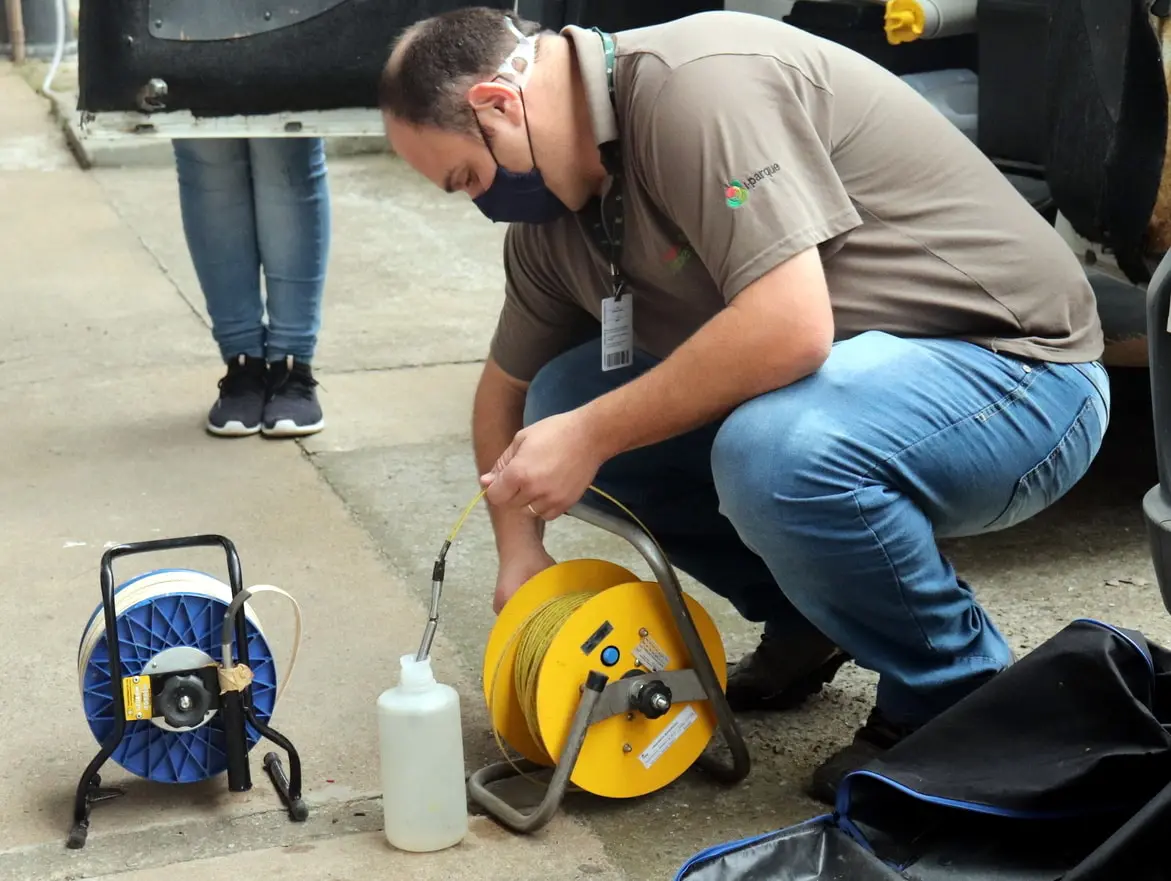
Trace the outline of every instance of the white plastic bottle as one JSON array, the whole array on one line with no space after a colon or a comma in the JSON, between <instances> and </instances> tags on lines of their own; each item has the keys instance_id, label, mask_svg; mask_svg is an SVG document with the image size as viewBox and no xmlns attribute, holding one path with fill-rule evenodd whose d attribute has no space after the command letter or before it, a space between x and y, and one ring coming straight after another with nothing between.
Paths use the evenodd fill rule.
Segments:
<instances>
[{"instance_id":1,"label":"white plastic bottle","mask_svg":"<svg viewBox=\"0 0 1171 881\"><path fill-rule=\"evenodd\" d=\"M400 683L382 693L377 701L385 836L393 847L407 851L428 853L457 845L468 833L468 815L460 705L458 693L451 687L436 681L429 660L416 661L414 655L402 656Z\"/></svg>"}]
</instances>

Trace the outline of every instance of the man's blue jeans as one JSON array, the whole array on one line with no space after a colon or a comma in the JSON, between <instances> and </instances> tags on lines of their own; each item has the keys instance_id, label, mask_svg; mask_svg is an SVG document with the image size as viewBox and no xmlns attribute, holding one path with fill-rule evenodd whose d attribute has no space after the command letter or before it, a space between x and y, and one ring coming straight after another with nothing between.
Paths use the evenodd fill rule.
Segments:
<instances>
[{"instance_id":1,"label":"man's blue jeans","mask_svg":"<svg viewBox=\"0 0 1171 881\"><path fill-rule=\"evenodd\" d=\"M974 535L1016 525L1054 503L1082 477L1101 446L1110 410L1108 377L1099 363L1064 365L1018 360L955 339L904 339L872 331L838 344L817 374L742 404L723 421L659 444L622 454L604 465L594 483L629 506L658 538L674 565L732 603L744 617L783 639L813 625L865 668L879 672L878 707L895 723L919 725L960 699L1013 659L1004 638L936 545L936 538ZM591 342L553 359L534 379L527 397L525 423L575 408L654 366L655 360L642 354L629 369L602 373L598 342ZM607 504L588 492L584 504Z\"/></svg>"},{"instance_id":2,"label":"man's blue jeans","mask_svg":"<svg viewBox=\"0 0 1171 881\"><path fill-rule=\"evenodd\" d=\"M320 328L323 294L330 241L330 207L323 140L314 138L239 139L183 139L174 141L182 220L190 255L205 298L215 340L225 361L242 354L279 361L289 354L305 362L312 361ZM266 300L261 294L261 271L264 276ZM267 328L263 319L267 301Z\"/></svg>"}]
</instances>

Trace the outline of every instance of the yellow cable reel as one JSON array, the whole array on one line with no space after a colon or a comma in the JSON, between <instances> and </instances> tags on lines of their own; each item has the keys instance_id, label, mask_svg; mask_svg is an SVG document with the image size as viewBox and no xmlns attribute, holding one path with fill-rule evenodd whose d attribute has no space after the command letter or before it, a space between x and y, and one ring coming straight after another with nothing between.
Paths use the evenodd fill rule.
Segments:
<instances>
[{"instance_id":1,"label":"yellow cable reel","mask_svg":"<svg viewBox=\"0 0 1171 881\"><path fill-rule=\"evenodd\" d=\"M694 668L659 583L640 581L634 573L613 563L594 559L577 559L556 564L528 580L500 611L487 643L483 667L484 694L496 736L530 762L547 768L558 763L590 671L606 674L609 681ZM590 725L569 779L579 789L608 799L643 796L667 786L692 766L707 747L719 724L708 699L673 700L669 686L648 676L636 707L598 719ZM710 615L692 596L682 596L722 689L726 688L726 657L721 637Z\"/></svg>"}]
</instances>

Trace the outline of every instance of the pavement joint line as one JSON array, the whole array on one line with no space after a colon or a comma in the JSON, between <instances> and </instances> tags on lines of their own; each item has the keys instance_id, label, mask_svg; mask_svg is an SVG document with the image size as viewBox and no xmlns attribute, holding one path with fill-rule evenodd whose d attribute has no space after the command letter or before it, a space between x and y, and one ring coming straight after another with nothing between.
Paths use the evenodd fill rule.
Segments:
<instances>
[{"instance_id":1,"label":"pavement joint line","mask_svg":"<svg viewBox=\"0 0 1171 881\"><path fill-rule=\"evenodd\" d=\"M385 373L457 366L469 366L486 363L482 357L474 359L459 359L442 361L409 363L394 365L345 368L337 369L321 368L315 371L321 376L346 376L370 373Z\"/></svg>"},{"instance_id":2,"label":"pavement joint line","mask_svg":"<svg viewBox=\"0 0 1171 881\"><path fill-rule=\"evenodd\" d=\"M90 839L84 849L75 852L65 848L66 824L62 824L60 840L0 852L0 881L77 881L84 878L105 877L150 868L160 868L231 854L291 846L319 840L380 831L382 827L381 797L366 796L342 801L310 803L310 818L302 823L291 821L283 807L233 816L210 816L205 819L180 818L171 823L150 824L116 830L103 823L103 807L96 805L91 816Z\"/></svg>"},{"instance_id":3,"label":"pavement joint line","mask_svg":"<svg viewBox=\"0 0 1171 881\"><path fill-rule=\"evenodd\" d=\"M318 454L306 448L302 439L297 439L297 445L304 460L316 473L318 477L341 506L353 526L361 532L371 550L376 556L383 567L391 574L403 580L404 584L408 583L409 574L401 569L394 561L387 550L380 544L364 523L359 511L353 506L342 491L332 480L326 470L317 463L316 458ZM466 669L466 662L460 649L453 645L454 661L460 669ZM412 593L409 600L420 609L421 621L425 622L427 613L425 605Z\"/></svg>"},{"instance_id":4,"label":"pavement joint line","mask_svg":"<svg viewBox=\"0 0 1171 881\"><path fill-rule=\"evenodd\" d=\"M199 323L207 330L211 330L210 324L204 317L197 306L185 293L182 286L169 269L161 257L142 236L122 211L118 201L112 198L98 178L98 186L102 190L106 202L122 225L126 227L134 237L136 241L149 257L159 271Z\"/></svg>"},{"instance_id":5,"label":"pavement joint line","mask_svg":"<svg viewBox=\"0 0 1171 881\"><path fill-rule=\"evenodd\" d=\"M77 108L67 108L64 103L71 97L76 103L76 96L66 93L57 93L49 95L30 85L33 92L47 103L49 113L56 121L67 147L81 170L88 171L94 166L90 157L76 130L72 115L78 113Z\"/></svg>"}]
</instances>

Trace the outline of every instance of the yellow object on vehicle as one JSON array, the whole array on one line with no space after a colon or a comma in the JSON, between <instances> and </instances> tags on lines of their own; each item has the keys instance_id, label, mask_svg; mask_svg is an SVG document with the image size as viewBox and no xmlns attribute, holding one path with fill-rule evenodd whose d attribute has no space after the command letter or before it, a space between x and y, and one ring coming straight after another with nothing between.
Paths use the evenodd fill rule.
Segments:
<instances>
[{"instance_id":1,"label":"yellow object on vehicle","mask_svg":"<svg viewBox=\"0 0 1171 881\"><path fill-rule=\"evenodd\" d=\"M923 35L926 24L926 15L918 0L886 0L884 28L889 43L895 45L916 40Z\"/></svg>"}]
</instances>

